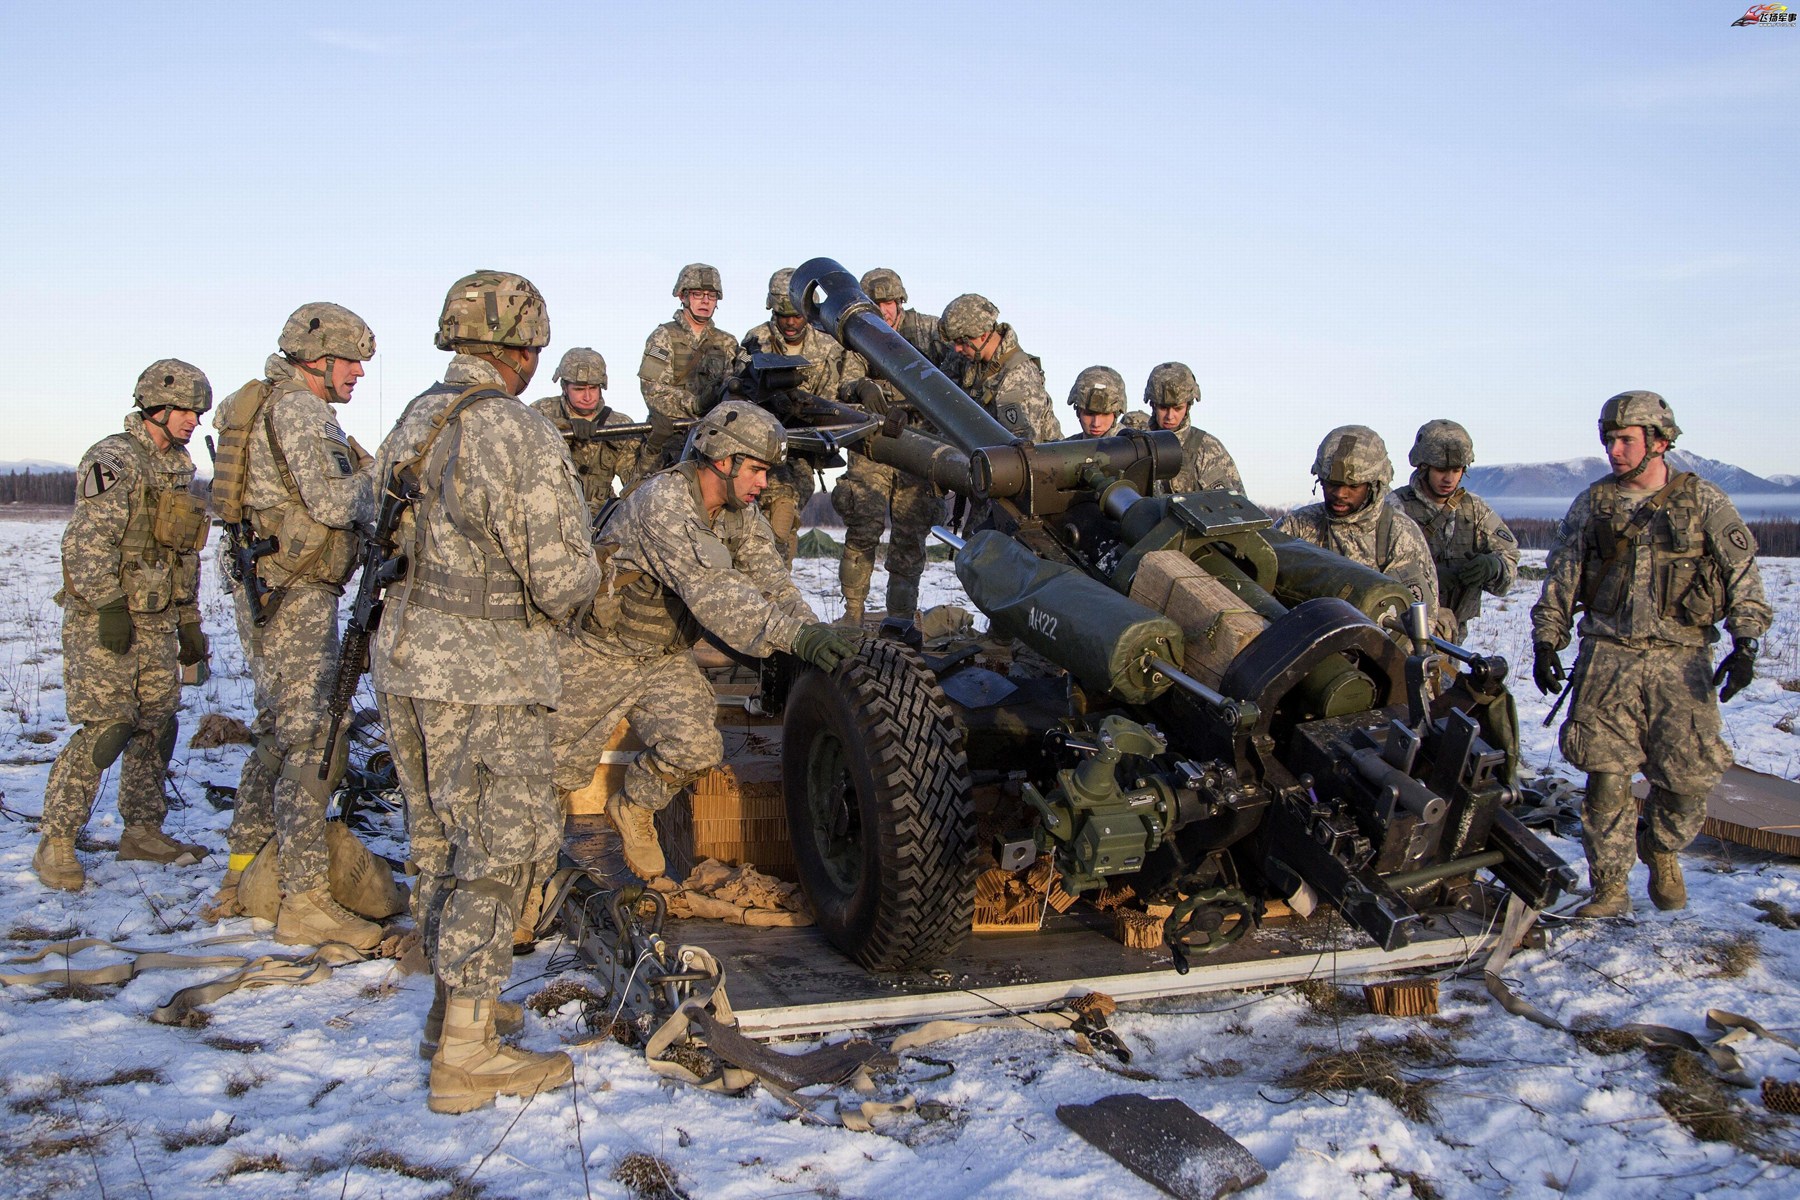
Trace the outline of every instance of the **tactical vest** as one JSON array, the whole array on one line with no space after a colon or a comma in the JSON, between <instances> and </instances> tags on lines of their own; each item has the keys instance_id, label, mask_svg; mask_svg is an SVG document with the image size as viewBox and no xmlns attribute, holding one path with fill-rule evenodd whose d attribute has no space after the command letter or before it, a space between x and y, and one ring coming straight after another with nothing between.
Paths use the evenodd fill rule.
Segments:
<instances>
[{"instance_id":1,"label":"tactical vest","mask_svg":"<svg viewBox=\"0 0 1800 1200\"><path fill-rule=\"evenodd\" d=\"M675 323L679 327L670 340L669 370L671 379L676 386L692 390L695 381L693 377L701 359L711 350L722 356L724 369L729 370L732 357L723 340L722 331L715 325L709 325L697 340L691 337L684 322L678 318Z\"/></svg>"},{"instance_id":2,"label":"tactical vest","mask_svg":"<svg viewBox=\"0 0 1800 1200\"><path fill-rule=\"evenodd\" d=\"M595 554L602 564L603 580L590 625L600 631L613 634L644 647L661 647L672 653L690 649L700 638L702 629L679 594L648 573L639 571L618 571L610 560L619 548L617 540L606 540L604 528ZM693 486L692 470L684 464L671 469Z\"/></svg>"},{"instance_id":3,"label":"tactical vest","mask_svg":"<svg viewBox=\"0 0 1800 1200\"><path fill-rule=\"evenodd\" d=\"M1680 472L1653 495L1634 506L1614 480L1604 480L1592 489L1580 593L1581 607L1600 616L1615 616L1628 600L1642 553L1650 556L1651 599L1660 615L1687 627L1713 626L1726 615L1723 570L1705 546L1705 513L1693 473Z\"/></svg>"},{"instance_id":4,"label":"tactical vest","mask_svg":"<svg viewBox=\"0 0 1800 1200\"><path fill-rule=\"evenodd\" d=\"M462 508L455 478L461 448L462 418L478 402L509 396L490 384L480 384L462 391L436 418L428 435L410 460L395 464L396 473L411 465L418 473L421 495L414 509L407 604L453 615L491 621L530 621L535 610L526 603L523 579L515 572L490 534L467 517ZM481 560L481 574L463 573L446 564L432 543L429 525L441 505L447 520ZM437 394L449 394L450 386L441 384Z\"/></svg>"},{"instance_id":5,"label":"tactical vest","mask_svg":"<svg viewBox=\"0 0 1800 1200\"><path fill-rule=\"evenodd\" d=\"M355 569L358 539L352 531L333 528L315 520L307 509L273 425L272 388L268 389L258 409L260 420L250 419L251 428L259 425L286 497L274 507L248 511L253 530L260 538L275 537L277 550L257 561L258 574L277 592L298 584L316 583L340 589ZM328 429L337 431L346 461L354 468L367 461L367 454L338 428L334 421Z\"/></svg>"},{"instance_id":6,"label":"tactical vest","mask_svg":"<svg viewBox=\"0 0 1800 1200\"><path fill-rule=\"evenodd\" d=\"M149 450L128 433L109 439L132 458L137 481L130 505L130 514L120 540L121 585L131 612L161 612L175 601L182 555L196 554L205 544L210 527L204 502L186 489L193 474L191 466L187 471L174 473L166 484Z\"/></svg>"}]
</instances>

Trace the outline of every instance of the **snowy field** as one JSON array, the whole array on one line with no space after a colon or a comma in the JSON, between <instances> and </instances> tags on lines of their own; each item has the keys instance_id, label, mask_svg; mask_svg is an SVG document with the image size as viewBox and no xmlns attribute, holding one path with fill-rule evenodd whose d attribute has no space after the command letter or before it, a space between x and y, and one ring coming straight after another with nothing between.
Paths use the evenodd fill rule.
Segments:
<instances>
[{"instance_id":1,"label":"snowy field","mask_svg":"<svg viewBox=\"0 0 1800 1200\"><path fill-rule=\"evenodd\" d=\"M1438 1018L1393 1020L1317 1004L1297 989L1153 1004L1112 1020L1133 1055L1128 1070L1053 1033L988 1030L930 1048L935 1063L908 1056L884 1090L915 1095L922 1108L862 1134L816 1123L761 1089L735 1099L661 1082L632 1050L611 1042L575 1051L577 1087L455 1118L425 1110L426 1067L414 1050L431 983L378 960L342 968L322 984L237 993L216 1003L204 1028L161 1027L146 1018L171 992L219 972L152 972L116 989L0 988L0 1193L8 1196L513 1197L627 1196L613 1169L634 1151L660 1156L688 1197L1021 1197L1074 1200L1159 1194L1065 1128L1055 1106L1128 1091L1180 1098L1245 1143L1270 1174L1254 1197L1800 1196L1800 1172L1772 1161L1780 1149L1800 1150L1800 1129L1781 1125L1757 1135L1761 1151L1694 1137L1658 1104L1666 1069L1646 1051L1552 1031L1504 1013L1473 974L1444 977ZM84 852L90 884L79 896L42 890L29 867L47 767L66 736L56 606L59 523L0 522L0 939L0 956L14 956L53 936L93 936L139 948L179 949L216 933L195 918L221 871L225 814L205 800L206 783L236 785L244 748L188 750L185 740L206 711L249 717L249 688L224 599L210 585L203 603L216 676L188 694L171 788L186 803L169 817L175 835L222 849L201 868L159 868ZM1567 1025L1657 1023L1705 1035L1704 1012L1726 1008L1800 1039L1800 933L1758 921L1764 906L1800 911L1800 865L1702 841L1686 857L1693 904L1675 915L1649 908L1641 866L1632 879L1639 910L1631 922L1556 928L1549 949L1522 951L1507 969L1514 991ZM1779 685L1800 678L1800 560L1772 560L1762 569L1778 614L1756 683L1727 709L1728 737L1742 764L1789 778L1800 776L1800 695ZM1471 644L1513 662L1529 764L1566 774L1530 679L1528 612L1538 585L1526 581L1474 625ZM1287 1076L1329 1052L1391 1052L1388 1093L1295 1087ZM1752 1079L1800 1080L1800 1052L1754 1039L1740 1047ZM514 998L524 998L569 969L546 948L516 964ZM577 1015L528 1016L525 1044L546 1049L581 1034ZM827 617L841 611L833 562L804 562L799 577ZM120 833L109 776L87 836L104 847ZM224 952L284 952L246 919L224 927L251 939ZM956 594L947 565L931 566L925 603ZM1733 1102L1762 1113L1756 1091L1725 1087ZM88 950L73 965L98 965L114 956ZM1552 842L1568 860L1581 861L1578 843Z\"/></svg>"}]
</instances>

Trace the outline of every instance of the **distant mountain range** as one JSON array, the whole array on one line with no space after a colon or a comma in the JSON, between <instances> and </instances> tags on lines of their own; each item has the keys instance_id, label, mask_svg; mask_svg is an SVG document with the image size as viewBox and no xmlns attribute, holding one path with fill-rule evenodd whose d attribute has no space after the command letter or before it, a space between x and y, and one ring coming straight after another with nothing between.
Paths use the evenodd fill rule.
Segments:
<instances>
[{"instance_id":1,"label":"distant mountain range","mask_svg":"<svg viewBox=\"0 0 1800 1200\"><path fill-rule=\"evenodd\" d=\"M1470 467L1463 482L1470 491L1487 498L1573 498L1591 483L1611 473L1606 459L1596 456L1553 463L1482 465ZM1671 468L1694 472L1733 495L1755 495L1800 494L1800 475L1758 476L1733 465L1674 448L1666 457Z\"/></svg>"},{"instance_id":2,"label":"distant mountain range","mask_svg":"<svg viewBox=\"0 0 1800 1200\"><path fill-rule=\"evenodd\" d=\"M60 471L72 471L76 468L71 464L56 463L43 460L0 461L0 473L24 472L29 473L46 473Z\"/></svg>"}]
</instances>

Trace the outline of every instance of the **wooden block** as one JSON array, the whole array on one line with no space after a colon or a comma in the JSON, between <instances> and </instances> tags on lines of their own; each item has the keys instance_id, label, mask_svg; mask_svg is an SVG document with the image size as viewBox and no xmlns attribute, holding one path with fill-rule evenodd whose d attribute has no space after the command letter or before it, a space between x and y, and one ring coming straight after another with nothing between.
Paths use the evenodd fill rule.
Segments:
<instances>
[{"instance_id":1,"label":"wooden block","mask_svg":"<svg viewBox=\"0 0 1800 1200\"><path fill-rule=\"evenodd\" d=\"M588 785L568 794L565 804L565 816L597 815L603 812L607 798L620 787L625 768L645 746L625 721L621 721L607 740L600 763Z\"/></svg>"},{"instance_id":2,"label":"wooden block","mask_svg":"<svg viewBox=\"0 0 1800 1200\"><path fill-rule=\"evenodd\" d=\"M1145 555L1132 582L1131 599L1163 613L1184 630L1184 670L1208 685L1217 687L1233 659L1269 624L1224 584L1177 551L1155 551Z\"/></svg>"},{"instance_id":3,"label":"wooden block","mask_svg":"<svg viewBox=\"0 0 1800 1200\"><path fill-rule=\"evenodd\" d=\"M1163 919L1139 910L1120 908L1115 910L1115 937L1127 947L1143 950L1155 949L1164 943L1164 924Z\"/></svg>"},{"instance_id":4,"label":"wooden block","mask_svg":"<svg viewBox=\"0 0 1800 1200\"><path fill-rule=\"evenodd\" d=\"M1048 877L1032 868L1020 874L995 868L986 872L977 880L972 933L987 933L1034 931L1041 927L1047 907ZM1034 873L1042 883L1033 883Z\"/></svg>"},{"instance_id":5,"label":"wooden block","mask_svg":"<svg viewBox=\"0 0 1800 1200\"><path fill-rule=\"evenodd\" d=\"M671 824L671 833L686 837L682 849L693 862L709 857L731 865L752 865L769 874L788 880L797 879L797 865L788 828L779 757L743 756L700 777L683 797L687 814L685 825Z\"/></svg>"},{"instance_id":6,"label":"wooden block","mask_svg":"<svg viewBox=\"0 0 1800 1200\"><path fill-rule=\"evenodd\" d=\"M1439 992L1437 979L1419 979L1415 980L1400 980L1364 985L1363 992L1369 1011L1376 1015L1403 1016L1418 1016L1436 1014L1439 1010Z\"/></svg>"}]
</instances>

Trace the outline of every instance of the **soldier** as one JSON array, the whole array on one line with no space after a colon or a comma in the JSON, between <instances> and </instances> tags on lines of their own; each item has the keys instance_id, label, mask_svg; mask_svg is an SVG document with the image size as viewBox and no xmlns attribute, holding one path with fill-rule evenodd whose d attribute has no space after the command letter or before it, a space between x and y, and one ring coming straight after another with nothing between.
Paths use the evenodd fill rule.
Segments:
<instances>
[{"instance_id":1,"label":"soldier","mask_svg":"<svg viewBox=\"0 0 1800 1200\"><path fill-rule=\"evenodd\" d=\"M1038 443L1060 439L1060 427L1047 392L1040 361L1022 350L1012 326L998 322L998 308L984 297L972 293L959 296L947 306L939 322L939 337L950 349L949 365L956 366L955 359L963 359L960 382L964 390L1018 436Z\"/></svg>"},{"instance_id":2,"label":"soldier","mask_svg":"<svg viewBox=\"0 0 1800 1200\"><path fill-rule=\"evenodd\" d=\"M409 838L419 875L413 903L437 985L420 1052L432 1054L429 1105L433 1112L464 1112L487 1105L497 1094L532 1095L570 1080L573 1067L567 1055L524 1052L496 1041L497 996L510 972L517 912L534 870L560 843L562 820L552 779L549 710L562 695L555 627L592 599L598 583L585 502L564 445L551 424L518 402L551 335L543 297L530 282L515 274L481 271L457 281L447 294L435 338L438 348L455 352L444 380L412 400L380 448L380 479L416 478L421 496L400 521L397 539L410 564L379 626L370 661L382 717L407 803Z\"/></svg>"},{"instance_id":3,"label":"soldier","mask_svg":"<svg viewBox=\"0 0 1800 1200\"><path fill-rule=\"evenodd\" d=\"M374 517L374 487L370 456L341 430L333 406L348 403L375 349L374 335L361 317L334 303L308 303L288 317L262 379L228 397L215 419L226 444L214 483L235 488L257 539L273 539L277 549L254 564L269 592L263 603L267 621L259 630L248 618L247 597L239 594L246 654L269 711L252 757L273 781L271 808L283 894L274 937L285 944L345 943L367 951L380 942L381 928L343 908L331 895L324 819L343 767L340 761L320 776L327 734L325 714L339 650L338 605L359 549L354 527ZM229 911L241 873L267 835L258 791L234 813L228 868L213 906L222 915ZM234 429L244 435L242 453L234 451Z\"/></svg>"},{"instance_id":4,"label":"soldier","mask_svg":"<svg viewBox=\"0 0 1800 1200\"><path fill-rule=\"evenodd\" d=\"M1164 362L1151 370L1145 386L1144 401L1151 411L1150 429L1179 432L1183 446L1183 468L1172 481L1158 481L1157 491L1164 494L1206 490L1225 490L1242 494L1244 487L1234 460L1221 441L1213 435L1190 424L1191 408L1200 401L1200 391L1191 369L1179 362Z\"/></svg>"},{"instance_id":5,"label":"soldier","mask_svg":"<svg viewBox=\"0 0 1800 1200\"><path fill-rule=\"evenodd\" d=\"M731 335L715 325L712 318L723 295L719 271L713 266L696 262L681 269L673 291L681 304L671 320L655 328L647 339L638 374L653 429L643 447L640 475L663 467L675 421L694 418L718 401L726 379L740 356L739 344Z\"/></svg>"},{"instance_id":6,"label":"soldier","mask_svg":"<svg viewBox=\"0 0 1800 1200\"><path fill-rule=\"evenodd\" d=\"M809 365L800 374L801 389L832 400L866 375L866 362L827 334L812 327L794 306L788 290L793 268L783 268L771 276L765 306L771 313L771 319L746 333L739 360L759 352L807 358ZM785 562L790 566L797 552L801 511L815 492L814 465L810 459L794 456L771 470L767 487L758 502L771 526Z\"/></svg>"},{"instance_id":7,"label":"soldier","mask_svg":"<svg viewBox=\"0 0 1800 1200\"><path fill-rule=\"evenodd\" d=\"M926 541L931 526L943 518L942 496L931 482L850 451L848 468L832 491L832 504L846 522L845 548L840 563L840 584L845 603L844 624L861 625L872 578L875 555L884 525L891 530L887 555L888 583L885 609L890 616L910 619L917 611L919 582L926 560ZM863 292L874 301L883 320L926 356L936 358L936 320L905 307L907 296L902 279L891 269L879 268L867 272L860 281ZM885 415L890 407L904 403L900 393L886 380L869 378L855 389L854 399L876 415Z\"/></svg>"},{"instance_id":8,"label":"soldier","mask_svg":"<svg viewBox=\"0 0 1800 1200\"><path fill-rule=\"evenodd\" d=\"M619 792L607 799L607 813L621 835L626 864L640 876L656 883L666 870L653 819L678 791L721 761L724 749L713 719L716 700L689 652L704 628L742 654L760 657L787 650L822 670L830 671L856 648L842 632L820 623L791 582L756 502L769 473L786 455L786 435L774 416L747 402L732 399L715 407L696 425L687 460L642 482L613 510L599 534L605 581L590 613L560 648L565 692L552 720L557 787L570 791L590 784L608 735L622 718L647 745L626 770Z\"/></svg>"},{"instance_id":9,"label":"soldier","mask_svg":"<svg viewBox=\"0 0 1800 1200\"><path fill-rule=\"evenodd\" d=\"M1627 888L1637 816L1629 781L1641 767L1651 786L1635 848L1649 868L1649 895L1658 909L1681 909L1687 898L1678 855L1701 831L1707 797L1733 759L1722 738L1719 706L1752 682L1760 638L1772 620L1755 560L1755 541L1724 491L1693 474L1672 472L1662 457L1681 432L1664 398L1649 391L1628 391L1604 402L1598 428L1614 474L1594 483L1571 505L1549 563L1540 599L1532 610L1535 684L1546 694L1562 691L1564 675L1558 652L1568 644L1574 612L1583 611L1570 707L1559 741L1567 761L1588 774L1582 825L1593 898L1574 911L1580 917L1613 917L1631 911ZM1713 672L1708 648L1723 618L1734 647Z\"/></svg>"},{"instance_id":10,"label":"soldier","mask_svg":"<svg viewBox=\"0 0 1800 1200\"><path fill-rule=\"evenodd\" d=\"M1075 409L1080 431L1068 440L1094 439L1118 435L1126 406L1124 381L1121 375L1110 367L1091 366L1080 373L1070 391L1069 404Z\"/></svg>"},{"instance_id":11,"label":"soldier","mask_svg":"<svg viewBox=\"0 0 1800 1200\"><path fill-rule=\"evenodd\" d=\"M55 759L46 786L34 869L44 886L79 892L86 879L74 846L90 815L103 771L122 758L117 804L125 826L116 852L119 861L195 862L207 849L178 842L161 832L167 806L164 783L178 732L179 666L203 664L209 651L197 604L199 553L209 530L205 504L187 490L195 471L185 446L212 401L211 386L198 367L167 358L151 364L138 378L124 430L90 447L79 465L76 510L62 538L64 678L67 714L79 726Z\"/></svg>"},{"instance_id":12,"label":"soldier","mask_svg":"<svg viewBox=\"0 0 1800 1200\"><path fill-rule=\"evenodd\" d=\"M548 417L562 435L579 478L591 514L597 515L604 504L616 495L613 479L628 487L637 477L643 437L600 440L594 435L605 426L631 423L627 416L601 405L608 378L604 358L591 348L576 347L565 352L552 378L561 385L561 394L538 400L531 406Z\"/></svg>"},{"instance_id":13,"label":"soldier","mask_svg":"<svg viewBox=\"0 0 1800 1200\"><path fill-rule=\"evenodd\" d=\"M1461 645L1466 635L1468 623L1480 614L1482 591L1504 597L1517 578L1518 543L1496 512L1480 498L1460 487L1465 470L1473 461L1472 439L1458 422L1438 418L1420 427L1408 458L1414 470L1410 481L1390 494L1386 500L1413 519L1424 531L1434 562L1441 606L1436 618L1440 635Z\"/></svg>"},{"instance_id":14,"label":"soldier","mask_svg":"<svg viewBox=\"0 0 1800 1200\"><path fill-rule=\"evenodd\" d=\"M1424 603L1428 612L1435 612L1438 603L1435 573L1424 534L1410 517L1383 502L1394 472L1382 438L1369 427L1350 425L1333 429L1320 444L1311 472L1325 492L1324 502L1307 505L1290 512L1277 523L1276 529L1383 572L1408 588L1415 603Z\"/></svg>"}]
</instances>

